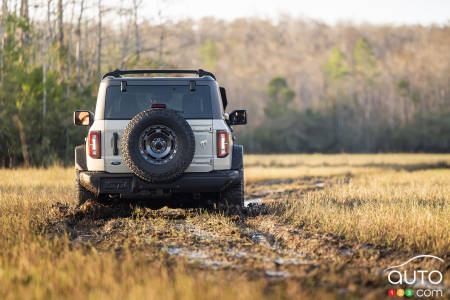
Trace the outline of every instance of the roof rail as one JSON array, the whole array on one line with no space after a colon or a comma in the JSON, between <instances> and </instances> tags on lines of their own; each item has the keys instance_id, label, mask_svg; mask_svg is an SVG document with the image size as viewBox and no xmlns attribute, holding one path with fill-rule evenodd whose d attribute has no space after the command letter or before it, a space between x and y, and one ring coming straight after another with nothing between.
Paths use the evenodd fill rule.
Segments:
<instances>
[{"instance_id":1,"label":"roof rail","mask_svg":"<svg viewBox=\"0 0 450 300\"><path fill-rule=\"evenodd\" d=\"M172 73L173 74L198 74L199 77L206 76L210 76L215 80L217 79L216 78L214 74L210 72L201 69L195 70L122 70L116 69L115 71L109 72L104 75L103 74L102 80L103 79L109 76L117 77L121 77L122 75L131 74L160 74L164 73L168 74Z\"/></svg>"}]
</instances>

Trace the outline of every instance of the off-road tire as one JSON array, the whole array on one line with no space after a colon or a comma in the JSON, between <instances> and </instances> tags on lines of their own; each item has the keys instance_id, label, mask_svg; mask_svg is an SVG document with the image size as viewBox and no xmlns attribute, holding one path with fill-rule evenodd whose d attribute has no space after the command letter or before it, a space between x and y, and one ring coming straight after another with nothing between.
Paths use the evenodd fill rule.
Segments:
<instances>
[{"instance_id":1,"label":"off-road tire","mask_svg":"<svg viewBox=\"0 0 450 300\"><path fill-rule=\"evenodd\" d=\"M229 186L222 192L221 193L221 197L220 197L222 204L224 204L228 206L243 207L244 205L244 172L242 168L239 171L239 177L238 181Z\"/></svg>"},{"instance_id":2,"label":"off-road tire","mask_svg":"<svg viewBox=\"0 0 450 300\"><path fill-rule=\"evenodd\" d=\"M134 174L147 181L155 183L160 183L174 180L181 176L191 163L195 152L195 139L193 131L187 121L174 110L166 109L155 109L144 111L135 116L128 124L123 134L121 147L123 157L127 165ZM142 132L152 125L165 125L175 132L177 139L177 151L172 159L166 163L158 165L150 163L143 158L139 151L139 138Z\"/></svg>"},{"instance_id":3,"label":"off-road tire","mask_svg":"<svg viewBox=\"0 0 450 300\"><path fill-rule=\"evenodd\" d=\"M80 177L78 169L76 172L76 184L75 188L77 201L79 206L83 205L86 201L90 200L94 201L98 201L98 197L95 196L95 194L83 187L80 182Z\"/></svg>"}]
</instances>

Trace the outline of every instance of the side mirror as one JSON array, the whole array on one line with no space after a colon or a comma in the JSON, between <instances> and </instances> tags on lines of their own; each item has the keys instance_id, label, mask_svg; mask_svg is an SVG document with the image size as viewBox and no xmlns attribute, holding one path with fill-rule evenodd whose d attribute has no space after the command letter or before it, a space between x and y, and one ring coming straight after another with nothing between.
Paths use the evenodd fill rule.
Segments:
<instances>
[{"instance_id":1,"label":"side mirror","mask_svg":"<svg viewBox=\"0 0 450 300\"><path fill-rule=\"evenodd\" d=\"M75 111L73 117L73 121L76 126L89 126L93 124L94 120L94 115L92 112L79 110Z\"/></svg>"},{"instance_id":2,"label":"side mirror","mask_svg":"<svg viewBox=\"0 0 450 300\"><path fill-rule=\"evenodd\" d=\"M247 124L247 111L245 110L235 110L229 114L229 119L230 125L242 125Z\"/></svg>"}]
</instances>

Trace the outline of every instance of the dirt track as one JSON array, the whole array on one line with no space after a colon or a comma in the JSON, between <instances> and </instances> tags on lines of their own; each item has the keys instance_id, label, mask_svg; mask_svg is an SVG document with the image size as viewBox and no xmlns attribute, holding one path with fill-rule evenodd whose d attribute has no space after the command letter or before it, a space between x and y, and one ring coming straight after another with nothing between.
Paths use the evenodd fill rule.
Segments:
<instances>
[{"instance_id":1,"label":"dirt track","mask_svg":"<svg viewBox=\"0 0 450 300\"><path fill-rule=\"evenodd\" d=\"M303 192L322 189L331 184L346 184L350 178L335 181L317 178L311 179L276 181L249 184L246 188L246 207L239 211L220 211L212 209L184 209L163 207L158 209L158 204L134 203L125 202L108 205L88 203L79 209L59 204L54 206L54 214L49 220L49 231L53 234L69 233L74 248L88 245L100 251L115 251L119 256L125 243L136 251L146 251L149 257L156 256L175 262L180 259L188 262L192 267L210 272L218 270L246 274L248 279L257 278L265 278L270 281L279 282L286 280L295 281L306 288L326 288L334 293L377 298L381 295L386 295L387 287L386 277L382 273L383 268L411 257L411 253L405 253L390 249L381 249L329 234L312 233L290 225L283 220L281 203L288 197L296 197L300 202Z\"/></svg>"}]
</instances>

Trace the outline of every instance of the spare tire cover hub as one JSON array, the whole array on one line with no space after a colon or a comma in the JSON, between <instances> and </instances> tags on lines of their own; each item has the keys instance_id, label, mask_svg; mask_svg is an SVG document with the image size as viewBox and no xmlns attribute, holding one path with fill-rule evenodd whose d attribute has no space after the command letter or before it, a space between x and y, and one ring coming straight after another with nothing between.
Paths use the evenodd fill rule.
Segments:
<instances>
[{"instance_id":1,"label":"spare tire cover hub","mask_svg":"<svg viewBox=\"0 0 450 300\"><path fill-rule=\"evenodd\" d=\"M139 148L140 152L144 159L151 163L156 164L162 164L166 163L172 159L176 154L178 146L177 141L177 137L173 130L168 127L164 125L150 125L147 129L143 131L139 139Z\"/></svg>"}]
</instances>

